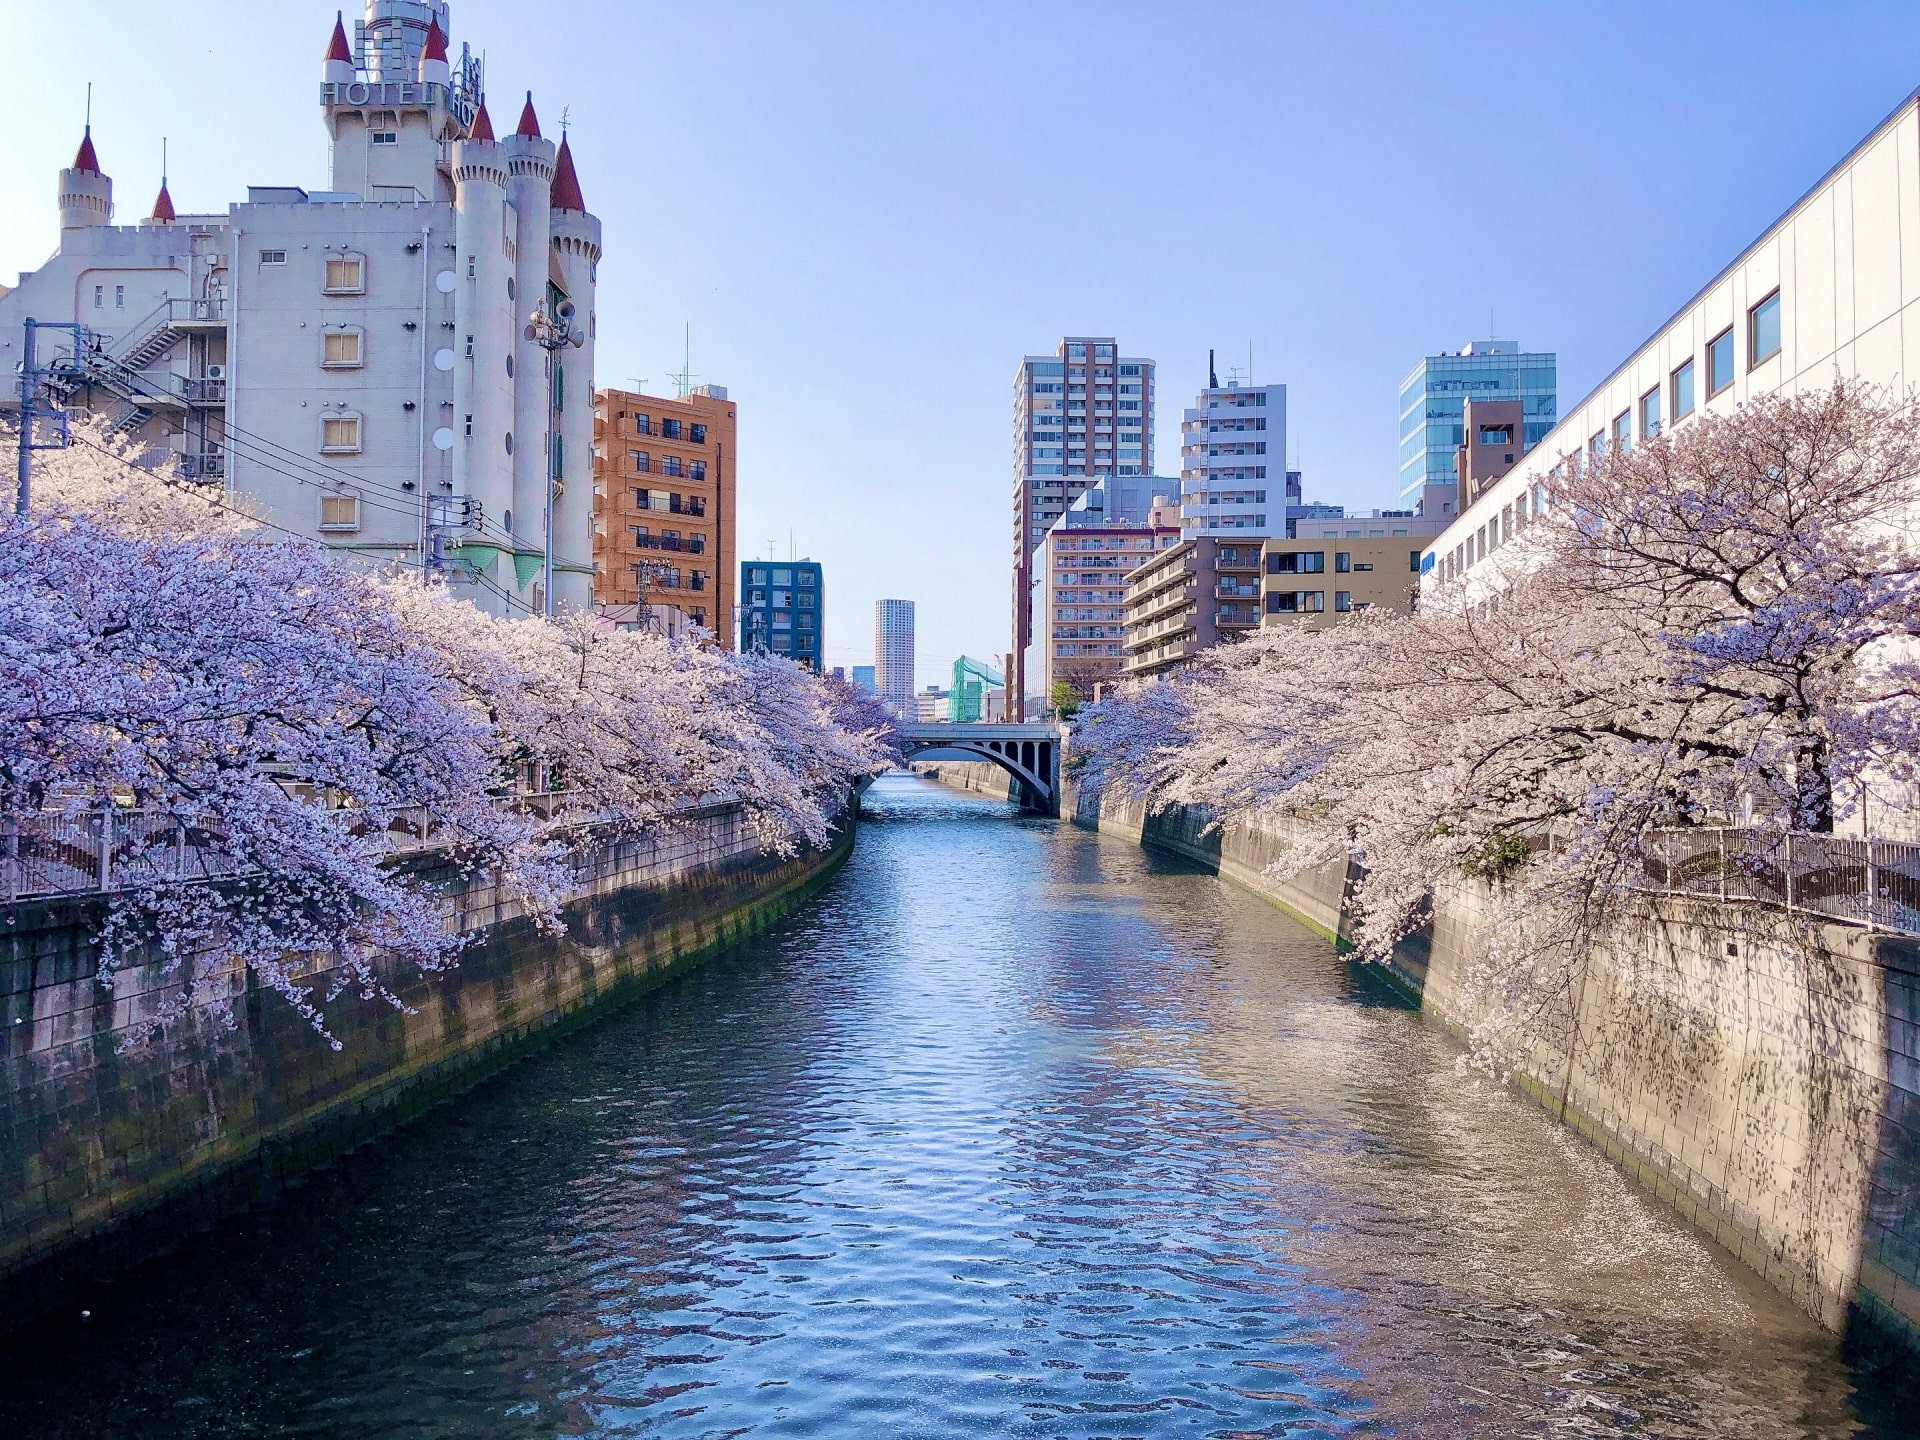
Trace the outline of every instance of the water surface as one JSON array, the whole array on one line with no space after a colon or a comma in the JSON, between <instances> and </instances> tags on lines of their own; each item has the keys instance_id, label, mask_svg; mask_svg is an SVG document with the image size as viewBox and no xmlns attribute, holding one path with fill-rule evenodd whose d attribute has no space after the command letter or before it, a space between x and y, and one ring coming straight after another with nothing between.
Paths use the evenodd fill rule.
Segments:
<instances>
[{"instance_id":1,"label":"water surface","mask_svg":"<svg viewBox=\"0 0 1920 1440\"><path fill-rule=\"evenodd\" d=\"M0 1435L145 1437L928 1436L1630 1435L1794 1437L1900 1433L1891 1419L1866 1427L1831 1338L1625 1183L1605 1162L1525 1103L1456 1073L1456 1046L1276 910L1187 866L903 777L876 786L854 856L826 892L782 928L513 1069L291 1192L90 1298L91 1319L61 1318L0 1349Z\"/></svg>"}]
</instances>

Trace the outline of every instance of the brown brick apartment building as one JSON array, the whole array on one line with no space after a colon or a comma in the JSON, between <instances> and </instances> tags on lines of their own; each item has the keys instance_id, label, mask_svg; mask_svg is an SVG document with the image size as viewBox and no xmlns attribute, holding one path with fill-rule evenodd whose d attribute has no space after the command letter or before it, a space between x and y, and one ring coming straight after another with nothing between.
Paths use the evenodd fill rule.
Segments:
<instances>
[{"instance_id":1,"label":"brown brick apartment building","mask_svg":"<svg viewBox=\"0 0 1920 1440\"><path fill-rule=\"evenodd\" d=\"M609 388L596 392L593 517L594 600L596 609L634 623L673 628L668 608L712 632L716 646L732 649L736 578L735 519L736 411L723 386L700 386L678 400Z\"/></svg>"}]
</instances>

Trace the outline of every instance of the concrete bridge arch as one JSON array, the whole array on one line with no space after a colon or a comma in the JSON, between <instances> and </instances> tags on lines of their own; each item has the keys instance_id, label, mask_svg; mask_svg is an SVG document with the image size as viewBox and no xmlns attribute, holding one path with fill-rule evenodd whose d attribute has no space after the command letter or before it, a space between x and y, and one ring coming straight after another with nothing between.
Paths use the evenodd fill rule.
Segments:
<instances>
[{"instance_id":1,"label":"concrete bridge arch","mask_svg":"<svg viewBox=\"0 0 1920 1440\"><path fill-rule=\"evenodd\" d=\"M933 751L962 755L998 765L1019 783L1019 802L1026 808L1056 817L1060 812L1060 732L1052 724L974 723L915 723L900 727L901 752L906 759Z\"/></svg>"}]
</instances>

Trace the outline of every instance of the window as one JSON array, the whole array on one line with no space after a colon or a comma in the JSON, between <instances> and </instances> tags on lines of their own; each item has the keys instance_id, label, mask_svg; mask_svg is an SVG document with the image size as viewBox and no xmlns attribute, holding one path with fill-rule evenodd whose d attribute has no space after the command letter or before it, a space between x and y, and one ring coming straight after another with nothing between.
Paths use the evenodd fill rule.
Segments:
<instances>
[{"instance_id":1,"label":"window","mask_svg":"<svg viewBox=\"0 0 1920 1440\"><path fill-rule=\"evenodd\" d=\"M1351 558L1349 552L1336 552L1335 559L1335 573L1348 573L1351 569Z\"/></svg>"},{"instance_id":2,"label":"window","mask_svg":"<svg viewBox=\"0 0 1920 1440\"><path fill-rule=\"evenodd\" d=\"M1777 289L1748 311L1749 369L1756 367L1777 354L1781 347L1780 293Z\"/></svg>"},{"instance_id":3,"label":"window","mask_svg":"<svg viewBox=\"0 0 1920 1440\"><path fill-rule=\"evenodd\" d=\"M1350 593L1345 591L1335 591L1334 608L1336 612L1347 612L1351 610L1351 604Z\"/></svg>"},{"instance_id":4,"label":"window","mask_svg":"<svg viewBox=\"0 0 1920 1440\"><path fill-rule=\"evenodd\" d=\"M362 332L357 329L326 330L323 334L323 367L328 368L354 368L362 365Z\"/></svg>"},{"instance_id":5,"label":"window","mask_svg":"<svg viewBox=\"0 0 1920 1440\"><path fill-rule=\"evenodd\" d=\"M104 284L96 284L94 287L94 307L97 309L104 307Z\"/></svg>"},{"instance_id":6,"label":"window","mask_svg":"<svg viewBox=\"0 0 1920 1440\"><path fill-rule=\"evenodd\" d=\"M703 445L706 441L706 426L702 423L691 423L689 427L689 438L692 443Z\"/></svg>"},{"instance_id":7,"label":"window","mask_svg":"<svg viewBox=\"0 0 1920 1440\"><path fill-rule=\"evenodd\" d=\"M1707 352L1709 399L1716 396L1733 384L1734 373L1733 332L1731 327L1709 342Z\"/></svg>"},{"instance_id":8,"label":"window","mask_svg":"<svg viewBox=\"0 0 1920 1440\"><path fill-rule=\"evenodd\" d=\"M637 435L647 435L651 434L650 418L647 414L637 413L632 416L633 432Z\"/></svg>"},{"instance_id":9,"label":"window","mask_svg":"<svg viewBox=\"0 0 1920 1440\"><path fill-rule=\"evenodd\" d=\"M1417 573L1421 570L1422 552L1416 549L1410 551L1410 571Z\"/></svg>"},{"instance_id":10,"label":"window","mask_svg":"<svg viewBox=\"0 0 1920 1440\"><path fill-rule=\"evenodd\" d=\"M1661 414L1661 391L1656 387L1642 396L1640 402L1640 431L1643 440L1651 439L1658 435L1662 427Z\"/></svg>"},{"instance_id":11,"label":"window","mask_svg":"<svg viewBox=\"0 0 1920 1440\"><path fill-rule=\"evenodd\" d=\"M124 309L125 305L125 288L124 284L115 284L115 309Z\"/></svg>"},{"instance_id":12,"label":"window","mask_svg":"<svg viewBox=\"0 0 1920 1440\"><path fill-rule=\"evenodd\" d=\"M700 570L689 571L689 581L688 588L698 591L703 591L706 587L708 572Z\"/></svg>"},{"instance_id":13,"label":"window","mask_svg":"<svg viewBox=\"0 0 1920 1440\"><path fill-rule=\"evenodd\" d=\"M357 452L362 448L360 418L356 415L331 415L322 417L322 453L348 453Z\"/></svg>"},{"instance_id":14,"label":"window","mask_svg":"<svg viewBox=\"0 0 1920 1440\"><path fill-rule=\"evenodd\" d=\"M633 468L637 472L648 472L651 467L650 456L648 452L639 450L630 450L629 454Z\"/></svg>"},{"instance_id":15,"label":"window","mask_svg":"<svg viewBox=\"0 0 1920 1440\"><path fill-rule=\"evenodd\" d=\"M1591 436L1587 445L1587 458L1589 464L1595 463L1605 454L1605 439L1604 432L1598 432Z\"/></svg>"},{"instance_id":16,"label":"window","mask_svg":"<svg viewBox=\"0 0 1920 1440\"><path fill-rule=\"evenodd\" d=\"M1267 558L1267 573L1273 575L1303 573L1320 573L1324 571L1324 552L1270 553Z\"/></svg>"},{"instance_id":17,"label":"window","mask_svg":"<svg viewBox=\"0 0 1920 1440\"><path fill-rule=\"evenodd\" d=\"M698 517L705 515L705 497L693 496L687 496L685 502L685 510L688 514Z\"/></svg>"},{"instance_id":18,"label":"window","mask_svg":"<svg viewBox=\"0 0 1920 1440\"><path fill-rule=\"evenodd\" d=\"M323 494L320 498L320 520L319 527L321 531L350 531L358 529L359 523L358 518L359 496L347 494Z\"/></svg>"},{"instance_id":19,"label":"window","mask_svg":"<svg viewBox=\"0 0 1920 1440\"><path fill-rule=\"evenodd\" d=\"M364 293L365 265L363 256L330 256L326 261L324 293L333 294L345 294Z\"/></svg>"},{"instance_id":20,"label":"window","mask_svg":"<svg viewBox=\"0 0 1920 1440\"><path fill-rule=\"evenodd\" d=\"M1631 413L1623 411L1615 417L1612 423L1612 447L1616 453L1625 453L1631 448L1632 438Z\"/></svg>"},{"instance_id":21,"label":"window","mask_svg":"<svg viewBox=\"0 0 1920 1440\"><path fill-rule=\"evenodd\" d=\"M817 576L813 570L801 570L798 576L798 584L803 587L811 587L815 585Z\"/></svg>"},{"instance_id":22,"label":"window","mask_svg":"<svg viewBox=\"0 0 1920 1440\"><path fill-rule=\"evenodd\" d=\"M371 136L371 143L375 146L393 146L398 144L398 134L394 131L372 131Z\"/></svg>"},{"instance_id":23,"label":"window","mask_svg":"<svg viewBox=\"0 0 1920 1440\"><path fill-rule=\"evenodd\" d=\"M1304 613L1316 613L1324 610L1324 592L1284 592L1272 591L1266 595L1266 611L1271 614Z\"/></svg>"},{"instance_id":24,"label":"window","mask_svg":"<svg viewBox=\"0 0 1920 1440\"><path fill-rule=\"evenodd\" d=\"M706 476L706 462L702 460L694 460L687 463L687 477L697 481L705 480Z\"/></svg>"},{"instance_id":25,"label":"window","mask_svg":"<svg viewBox=\"0 0 1920 1440\"><path fill-rule=\"evenodd\" d=\"M284 265L287 261L287 252L283 249L262 249L259 253L259 263L263 265Z\"/></svg>"},{"instance_id":26,"label":"window","mask_svg":"<svg viewBox=\"0 0 1920 1440\"><path fill-rule=\"evenodd\" d=\"M756 567L749 570L749 585L764 585L768 583L768 571L763 568Z\"/></svg>"},{"instance_id":27,"label":"window","mask_svg":"<svg viewBox=\"0 0 1920 1440\"><path fill-rule=\"evenodd\" d=\"M678 476L682 474L682 460L676 456L666 455L661 457L660 464L660 474L671 476Z\"/></svg>"},{"instance_id":28,"label":"window","mask_svg":"<svg viewBox=\"0 0 1920 1440\"><path fill-rule=\"evenodd\" d=\"M1488 446L1508 446L1513 444L1513 427L1510 423L1499 425L1482 425L1478 427L1480 444Z\"/></svg>"},{"instance_id":29,"label":"window","mask_svg":"<svg viewBox=\"0 0 1920 1440\"><path fill-rule=\"evenodd\" d=\"M1690 358L1673 371L1670 380L1670 412L1675 423L1691 413L1694 407L1694 361Z\"/></svg>"},{"instance_id":30,"label":"window","mask_svg":"<svg viewBox=\"0 0 1920 1440\"><path fill-rule=\"evenodd\" d=\"M677 439L681 437L681 422L675 418L663 418L660 425L660 433L663 438Z\"/></svg>"}]
</instances>

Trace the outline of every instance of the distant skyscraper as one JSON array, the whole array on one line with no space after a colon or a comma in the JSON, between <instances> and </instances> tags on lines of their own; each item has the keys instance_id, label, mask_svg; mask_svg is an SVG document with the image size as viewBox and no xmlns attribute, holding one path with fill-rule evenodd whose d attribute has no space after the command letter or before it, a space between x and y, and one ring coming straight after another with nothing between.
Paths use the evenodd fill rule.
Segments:
<instances>
[{"instance_id":1,"label":"distant skyscraper","mask_svg":"<svg viewBox=\"0 0 1920 1440\"><path fill-rule=\"evenodd\" d=\"M915 608L912 600L883 599L876 602L875 613L874 675L875 691L897 713L910 720L915 714L914 683L915 671Z\"/></svg>"},{"instance_id":2,"label":"distant skyscraper","mask_svg":"<svg viewBox=\"0 0 1920 1440\"><path fill-rule=\"evenodd\" d=\"M1554 353L1522 353L1514 341L1484 340L1471 342L1459 352L1426 357L1403 381L1399 396L1400 488L1402 505L1418 505L1427 486L1455 487L1456 453L1463 442L1463 404L1468 397L1478 401L1518 400L1522 407L1522 454L1552 430L1557 418L1557 362Z\"/></svg>"},{"instance_id":3,"label":"distant skyscraper","mask_svg":"<svg viewBox=\"0 0 1920 1440\"><path fill-rule=\"evenodd\" d=\"M851 684L856 690L869 694L876 694L875 667L871 665L863 666L851 666Z\"/></svg>"},{"instance_id":4,"label":"distant skyscraper","mask_svg":"<svg viewBox=\"0 0 1920 1440\"><path fill-rule=\"evenodd\" d=\"M824 672L824 590L821 564L805 560L788 562L748 561L741 565L740 651L760 650L789 657L817 674Z\"/></svg>"},{"instance_id":5,"label":"distant skyscraper","mask_svg":"<svg viewBox=\"0 0 1920 1440\"><path fill-rule=\"evenodd\" d=\"M1024 659L1032 634L1030 558L1045 539L1049 527L1087 487L1102 477L1151 475L1153 459L1154 361L1120 356L1113 337L1066 337L1052 356L1027 355L1015 377L1012 632L1015 673L1007 678L1011 691L1010 712L1017 719L1026 681Z\"/></svg>"}]
</instances>

